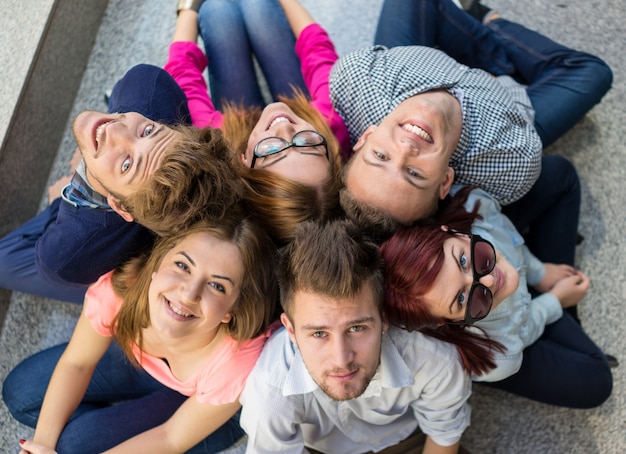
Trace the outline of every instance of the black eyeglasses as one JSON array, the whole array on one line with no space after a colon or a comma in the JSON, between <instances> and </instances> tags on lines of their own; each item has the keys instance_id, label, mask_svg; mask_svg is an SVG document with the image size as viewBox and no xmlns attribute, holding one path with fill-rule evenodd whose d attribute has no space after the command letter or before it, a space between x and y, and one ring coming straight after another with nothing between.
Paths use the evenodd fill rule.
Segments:
<instances>
[{"instance_id":1,"label":"black eyeglasses","mask_svg":"<svg viewBox=\"0 0 626 454\"><path fill-rule=\"evenodd\" d=\"M257 158L266 157L279 153L291 147L310 147L314 149L306 152L307 154L320 155L325 154L327 160L328 158L328 151L326 139L322 135L315 131L309 130L304 130L296 133L293 137L291 142L279 137L274 136L265 138L261 140L255 145L251 164L250 168L254 168ZM315 148L324 145L324 154Z\"/></svg>"},{"instance_id":2,"label":"black eyeglasses","mask_svg":"<svg viewBox=\"0 0 626 454\"><path fill-rule=\"evenodd\" d=\"M465 311L465 316L462 324L471 324L484 318L488 315L491 309L493 301L493 294L491 290L479 282L481 278L491 273L495 267L496 261L496 254L492 243L475 234L470 237L471 260L473 275L473 282L470 289Z\"/></svg>"}]
</instances>

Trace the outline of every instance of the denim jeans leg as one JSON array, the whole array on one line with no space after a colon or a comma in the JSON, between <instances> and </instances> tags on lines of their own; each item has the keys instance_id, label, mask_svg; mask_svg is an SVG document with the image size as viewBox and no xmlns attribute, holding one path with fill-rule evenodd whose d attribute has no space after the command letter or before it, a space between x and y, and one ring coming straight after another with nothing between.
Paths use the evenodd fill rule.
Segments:
<instances>
[{"instance_id":1,"label":"denim jeans leg","mask_svg":"<svg viewBox=\"0 0 626 454\"><path fill-rule=\"evenodd\" d=\"M304 82L299 59L295 52L295 37L280 5L277 0L241 0L241 7L250 43L274 100L277 100L279 95L292 97L294 87L308 96L308 90Z\"/></svg>"},{"instance_id":2,"label":"denim jeans leg","mask_svg":"<svg viewBox=\"0 0 626 454\"><path fill-rule=\"evenodd\" d=\"M83 303L86 287L60 284L50 282L38 272L36 264L36 256L35 245L37 241L43 234L48 224L56 219L61 198L57 198L47 208L21 226L10 232L0 239L0 287L15 291L21 291L46 298L50 298L79 304Z\"/></svg>"},{"instance_id":3,"label":"denim jeans leg","mask_svg":"<svg viewBox=\"0 0 626 454\"><path fill-rule=\"evenodd\" d=\"M574 265L581 197L580 183L575 167L565 158L558 155L547 155L542 157L542 168L540 176L529 192L519 200L507 206L503 207L502 212L509 217L519 231L525 234L526 243L533 254L543 262L561 263Z\"/></svg>"},{"instance_id":4,"label":"denim jeans leg","mask_svg":"<svg viewBox=\"0 0 626 454\"><path fill-rule=\"evenodd\" d=\"M612 72L609 66L599 58L587 53L574 50L561 45L538 33L504 19L497 19L490 22L488 26L500 36L507 50L507 54L517 71L517 80L524 84L528 85L527 92L535 110L535 126L542 140L544 148L551 144L579 121L593 106L599 102L612 85Z\"/></svg>"},{"instance_id":5,"label":"denim jeans leg","mask_svg":"<svg viewBox=\"0 0 626 454\"><path fill-rule=\"evenodd\" d=\"M516 374L501 381L484 384L544 403L574 408L591 408L599 406L610 396L612 389L612 373L605 356L598 346L594 343L568 313L564 313L561 319L547 326L542 336L524 350L522 366Z\"/></svg>"},{"instance_id":6,"label":"denim jeans leg","mask_svg":"<svg viewBox=\"0 0 626 454\"><path fill-rule=\"evenodd\" d=\"M97 453L108 449L138 434L164 423L188 398L160 383L142 369L130 364L117 343L113 343L97 366L81 403L64 428L57 445L57 451L65 453ZM35 427L51 375L67 344L62 344L34 355L20 363L8 376L3 385L3 398L12 415L20 422L31 427ZM238 424L238 417L234 417L205 440L203 452L218 452L230 446L244 435Z\"/></svg>"},{"instance_id":7,"label":"denim jeans leg","mask_svg":"<svg viewBox=\"0 0 626 454\"><path fill-rule=\"evenodd\" d=\"M211 0L203 3L199 11L198 21L200 34L203 40L208 61L209 86L213 103L218 110L223 110L224 102L231 102L249 107L255 106L264 107L264 100L256 76L253 60L253 53L244 21L239 0Z\"/></svg>"},{"instance_id":8,"label":"denim jeans leg","mask_svg":"<svg viewBox=\"0 0 626 454\"><path fill-rule=\"evenodd\" d=\"M241 427L239 422L240 414L240 410L232 417L226 423L213 433L195 446L186 452L186 454L192 454L215 453L224 450L232 445L240 439L245 433Z\"/></svg>"},{"instance_id":9,"label":"denim jeans leg","mask_svg":"<svg viewBox=\"0 0 626 454\"><path fill-rule=\"evenodd\" d=\"M388 47L414 45L419 45L438 48L461 63L471 67L482 69L495 75L511 74L515 69L509 60L500 37L493 31L456 6L451 0L385 0L378 23L374 43L384 45Z\"/></svg>"},{"instance_id":10,"label":"denim jeans leg","mask_svg":"<svg viewBox=\"0 0 626 454\"><path fill-rule=\"evenodd\" d=\"M118 344L112 343L96 368L81 403L73 414L71 419L75 419L83 414L121 401L138 398L162 388L163 386L143 370L132 365L124 355ZM16 420L31 427L35 427L50 378L67 344L61 344L38 353L24 360L10 372L3 384L3 398L9 410Z\"/></svg>"},{"instance_id":11,"label":"denim jeans leg","mask_svg":"<svg viewBox=\"0 0 626 454\"><path fill-rule=\"evenodd\" d=\"M57 443L57 451L61 453L99 453L109 449L139 434L158 426L168 420L171 416L188 397L161 385L159 389L139 398L128 400L117 404L96 409L83 413L69 422L65 427Z\"/></svg>"}]
</instances>

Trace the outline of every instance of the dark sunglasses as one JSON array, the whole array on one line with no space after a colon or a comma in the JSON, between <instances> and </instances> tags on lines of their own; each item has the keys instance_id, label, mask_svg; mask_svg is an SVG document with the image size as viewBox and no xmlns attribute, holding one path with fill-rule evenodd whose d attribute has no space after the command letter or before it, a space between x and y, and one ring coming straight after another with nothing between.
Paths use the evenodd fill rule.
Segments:
<instances>
[{"instance_id":1,"label":"dark sunglasses","mask_svg":"<svg viewBox=\"0 0 626 454\"><path fill-rule=\"evenodd\" d=\"M493 301L493 294L491 290L479 282L480 278L491 273L495 267L496 261L496 254L492 243L484 239L478 235L475 234L470 236L470 243L471 259L473 275L473 282L470 289L466 307L464 320L459 324L471 324L484 318L488 315L491 309ZM456 322L451 323L456 324Z\"/></svg>"},{"instance_id":2,"label":"dark sunglasses","mask_svg":"<svg viewBox=\"0 0 626 454\"><path fill-rule=\"evenodd\" d=\"M328 151L326 139L322 135L315 131L309 130L305 130L295 133L291 142L279 137L274 136L265 138L261 140L255 145L251 164L250 168L254 168L257 158L265 157L279 153L291 147L317 147L323 145L326 157L328 160ZM323 154L314 150L309 154Z\"/></svg>"}]
</instances>

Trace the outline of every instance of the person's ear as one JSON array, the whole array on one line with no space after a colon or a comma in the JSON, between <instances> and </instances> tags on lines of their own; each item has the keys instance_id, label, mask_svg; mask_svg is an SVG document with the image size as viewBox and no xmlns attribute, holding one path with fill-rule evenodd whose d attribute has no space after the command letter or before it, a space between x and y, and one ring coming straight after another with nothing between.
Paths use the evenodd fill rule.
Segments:
<instances>
[{"instance_id":1,"label":"person's ear","mask_svg":"<svg viewBox=\"0 0 626 454\"><path fill-rule=\"evenodd\" d=\"M443 232L447 232L449 231L449 227L446 225L441 225L440 228Z\"/></svg>"},{"instance_id":2,"label":"person's ear","mask_svg":"<svg viewBox=\"0 0 626 454\"><path fill-rule=\"evenodd\" d=\"M241 161L243 164L247 164L247 159L245 155L245 153L241 153L240 156Z\"/></svg>"},{"instance_id":3,"label":"person's ear","mask_svg":"<svg viewBox=\"0 0 626 454\"><path fill-rule=\"evenodd\" d=\"M109 194L107 197L107 202L112 209L123 218L126 222L134 222L134 217L126 210L120 200Z\"/></svg>"},{"instance_id":4,"label":"person's ear","mask_svg":"<svg viewBox=\"0 0 626 454\"><path fill-rule=\"evenodd\" d=\"M358 152L362 147L371 133L378 127L374 125L370 125L366 130L359 138L353 148L353 151Z\"/></svg>"},{"instance_id":5,"label":"person's ear","mask_svg":"<svg viewBox=\"0 0 626 454\"><path fill-rule=\"evenodd\" d=\"M439 189L439 199L442 200L447 196L453 183L455 173L452 167L448 166L446 170L446 175L445 173L444 181L440 184Z\"/></svg>"},{"instance_id":6,"label":"person's ear","mask_svg":"<svg viewBox=\"0 0 626 454\"><path fill-rule=\"evenodd\" d=\"M282 312L280 318L282 323L285 327L287 331L292 342L297 345L294 328L288 317L286 313Z\"/></svg>"},{"instance_id":7,"label":"person's ear","mask_svg":"<svg viewBox=\"0 0 626 454\"><path fill-rule=\"evenodd\" d=\"M232 320L233 316L232 312L228 312L223 318L221 321L221 323L227 324L228 323Z\"/></svg>"},{"instance_id":8,"label":"person's ear","mask_svg":"<svg viewBox=\"0 0 626 454\"><path fill-rule=\"evenodd\" d=\"M389 323L386 316L385 316L382 321L382 331L383 335L387 330L388 332L389 327Z\"/></svg>"}]
</instances>

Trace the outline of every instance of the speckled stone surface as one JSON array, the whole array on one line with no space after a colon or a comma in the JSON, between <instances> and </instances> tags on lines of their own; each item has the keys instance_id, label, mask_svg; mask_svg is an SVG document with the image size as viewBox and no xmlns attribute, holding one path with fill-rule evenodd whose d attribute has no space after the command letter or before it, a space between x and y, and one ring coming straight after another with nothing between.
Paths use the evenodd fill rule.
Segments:
<instances>
[{"instance_id":1,"label":"speckled stone surface","mask_svg":"<svg viewBox=\"0 0 626 454\"><path fill-rule=\"evenodd\" d=\"M614 371L614 389L612 397L601 407L593 410L571 410L540 404L481 386L474 386L472 424L463 437L463 445L474 453L517 453L620 454L626 451L626 302L626 238L625 234L626 147L623 138L626 115L626 63L624 59L626 10L623 0L561 0L554 2L539 0L485 0L486 4L496 9L502 14L569 46L597 54L608 62L614 72L614 86L605 98L580 123L545 152L565 155L574 162L580 173L583 195L580 231L586 238L578 252L578 266L591 277L592 286L580 309L583 327L604 350L617 356L624 363ZM163 64L175 19L173 2L158 0L127 2L120 0L111 0L74 105L72 117L84 108L105 109L102 94L131 66L137 63ZM68 304L14 293L0 338L0 381L21 358L68 338L80 308ZM302 0L318 21L328 29L341 54L371 43L382 0ZM17 439L31 435L31 430L19 425L8 416L5 406L0 404L0 452L17 452ZM73 141L66 126L66 133L50 178L51 182L64 173L73 150ZM243 452L244 442L229 450L232 454Z\"/></svg>"},{"instance_id":2,"label":"speckled stone surface","mask_svg":"<svg viewBox=\"0 0 626 454\"><path fill-rule=\"evenodd\" d=\"M0 179L2 186L0 193L0 236L31 218L37 211L37 203L45 186L50 167L55 160L56 150L63 136L66 118L71 109L87 63L108 0L94 0L90 2L79 2L75 0L36 1L29 0L21 2L3 2L0 20L0 120Z\"/></svg>"}]
</instances>

